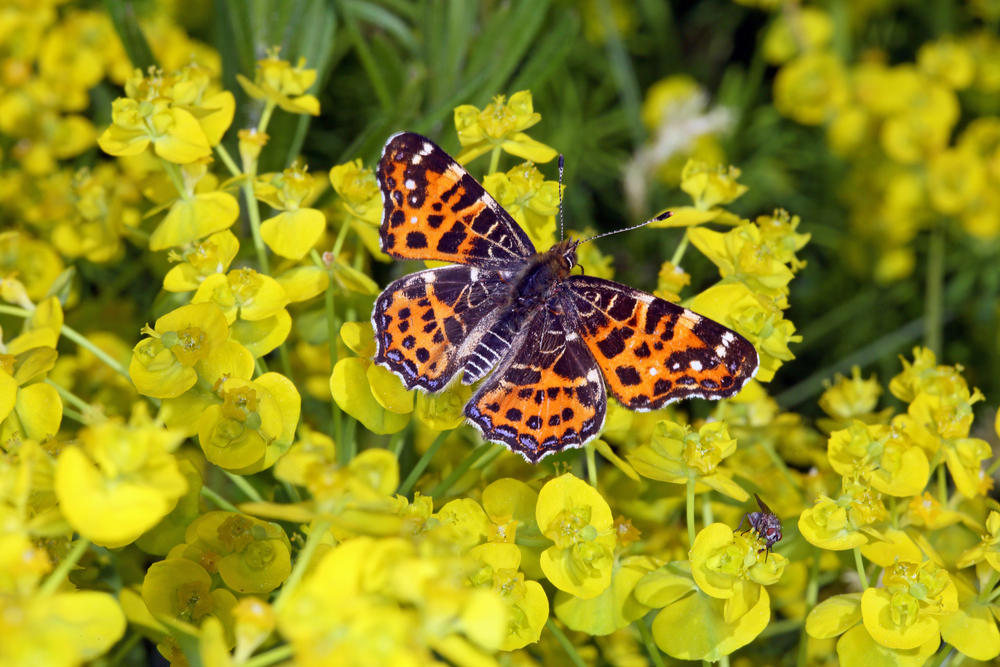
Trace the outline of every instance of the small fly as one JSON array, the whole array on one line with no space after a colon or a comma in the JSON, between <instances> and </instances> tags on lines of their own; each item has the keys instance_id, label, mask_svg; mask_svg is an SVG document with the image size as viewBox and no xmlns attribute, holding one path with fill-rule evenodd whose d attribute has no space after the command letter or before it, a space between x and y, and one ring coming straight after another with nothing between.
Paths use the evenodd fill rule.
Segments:
<instances>
[{"instance_id":1,"label":"small fly","mask_svg":"<svg viewBox=\"0 0 1000 667\"><path fill-rule=\"evenodd\" d=\"M782 539L782 530L780 520L761 499L758 494L753 494L761 511L756 511L745 514L738 527L738 532L746 532L752 529L765 541L765 547L757 552L765 551L765 561L773 545ZM750 524L746 530L739 531L745 520Z\"/></svg>"}]
</instances>

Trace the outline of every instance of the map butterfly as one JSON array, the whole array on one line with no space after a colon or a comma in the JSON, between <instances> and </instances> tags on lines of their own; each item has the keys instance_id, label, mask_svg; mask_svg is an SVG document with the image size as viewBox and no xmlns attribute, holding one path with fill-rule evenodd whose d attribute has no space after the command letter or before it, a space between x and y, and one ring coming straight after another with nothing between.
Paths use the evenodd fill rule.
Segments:
<instances>
[{"instance_id":1,"label":"map butterfly","mask_svg":"<svg viewBox=\"0 0 1000 667\"><path fill-rule=\"evenodd\" d=\"M379 235L384 252L397 258L448 261L456 264L422 270L394 281L375 300L372 316L376 345L374 361L398 375L407 387L439 392L460 373L464 385L487 378L465 406L464 414L486 440L501 443L534 463L549 454L581 446L598 435L604 424L608 393L632 410L652 410L686 397L717 399L734 396L757 371L758 355L752 344L736 332L678 305L613 281L572 273L578 241L561 240L546 252L537 252L524 230L459 163L427 138L413 133L399 133L389 138L376 171L385 209Z\"/></svg>"}]
</instances>

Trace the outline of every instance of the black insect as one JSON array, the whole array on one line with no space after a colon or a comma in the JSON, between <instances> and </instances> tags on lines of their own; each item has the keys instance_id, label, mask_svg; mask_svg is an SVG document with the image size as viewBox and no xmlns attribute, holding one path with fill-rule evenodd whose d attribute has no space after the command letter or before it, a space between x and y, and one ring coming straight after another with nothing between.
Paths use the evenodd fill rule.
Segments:
<instances>
[{"instance_id":1,"label":"black insect","mask_svg":"<svg viewBox=\"0 0 1000 667\"><path fill-rule=\"evenodd\" d=\"M765 541L765 547L757 552L765 551L765 561L774 544L782 539L782 530L780 520L761 499L758 494L753 494L761 511L756 511L745 514L738 527L738 532L746 532L752 529ZM749 526L746 530L740 531L744 521L748 522Z\"/></svg>"}]
</instances>

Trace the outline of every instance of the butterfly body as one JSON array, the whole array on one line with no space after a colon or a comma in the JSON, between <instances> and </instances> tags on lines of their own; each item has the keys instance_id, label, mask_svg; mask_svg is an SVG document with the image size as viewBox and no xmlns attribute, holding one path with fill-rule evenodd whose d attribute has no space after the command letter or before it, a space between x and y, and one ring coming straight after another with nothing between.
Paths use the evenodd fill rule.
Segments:
<instances>
[{"instance_id":1,"label":"butterfly body","mask_svg":"<svg viewBox=\"0 0 1000 667\"><path fill-rule=\"evenodd\" d=\"M458 264L419 271L391 283L376 300L371 317L376 339L375 361L397 374L407 387L438 392L459 375L467 385L488 377L465 407L465 415L489 441L501 442L534 463L547 454L582 445L597 435L603 425L608 392L628 408L647 411L687 397L719 398L735 394L757 369L757 355L752 345L737 333L681 307L618 283L571 272L576 263L576 241L564 240L538 253L523 230L462 167L424 136L402 132L389 139L377 170L385 209L380 234L383 250L400 258L447 260Z\"/></svg>"}]
</instances>

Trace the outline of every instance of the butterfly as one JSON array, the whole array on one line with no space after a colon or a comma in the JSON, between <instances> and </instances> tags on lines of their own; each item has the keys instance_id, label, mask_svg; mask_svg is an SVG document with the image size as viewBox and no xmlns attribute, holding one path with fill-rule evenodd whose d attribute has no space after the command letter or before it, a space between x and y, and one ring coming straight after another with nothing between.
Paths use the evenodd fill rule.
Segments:
<instances>
[{"instance_id":1,"label":"butterfly","mask_svg":"<svg viewBox=\"0 0 1000 667\"><path fill-rule=\"evenodd\" d=\"M782 539L782 529L780 520L755 492L754 496L761 511L757 512L750 512L745 514L738 527L737 532L747 532L752 528L760 538L765 541L765 547L757 552L765 551L765 560L773 545ZM749 526L747 531L739 531L745 520Z\"/></svg>"},{"instance_id":2,"label":"butterfly","mask_svg":"<svg viewBox=\"0 0 1000 667\"><path fill-rule=\"evenodd\" d=\"M533 463L565 448L581 446L598 435L604 424L608 393L631 410L653 410L676 400L693 397L716 399L734 396L756 372L759 358L753 345L740 334L687 309L622 284L586 275L572 274L578 241L562 239L545 252L537 252L526 233L465 169L431 140L407 131L388 138L376 172L385 209L379 236L383 251L396 258L449 261L456 264L414 272L389 284L374 302L372 317L376 346L374 361L395 373L406 386L437 393L459 375L467 386L487 378L468 401L463 413L486 440L501 443Z\"/></svg>"}]
</instances>

